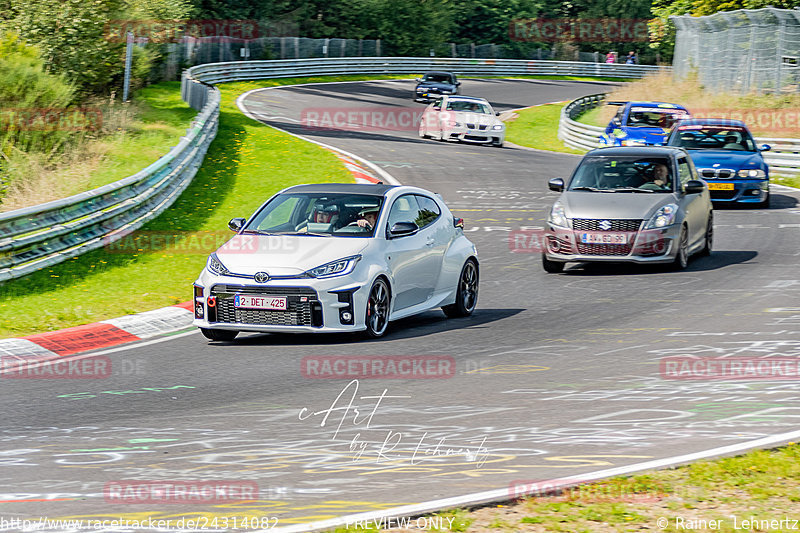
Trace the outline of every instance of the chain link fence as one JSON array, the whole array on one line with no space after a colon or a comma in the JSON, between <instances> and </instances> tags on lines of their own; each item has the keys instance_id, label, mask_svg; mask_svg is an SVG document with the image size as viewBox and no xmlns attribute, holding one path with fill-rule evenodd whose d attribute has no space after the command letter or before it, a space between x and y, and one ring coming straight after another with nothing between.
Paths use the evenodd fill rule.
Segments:
<instances>
[{"instance_id":1,"label":"chain link fence","mask_svg":"<svg viewBox=\"0 0 800 533\"><path fill-rule=\"evenodd\" d=\"M685 77L691 70L696 69L702 84L709 89L745 93L752 91L761 92L800 92L800 12L796 9L769 8L723 12L697 18L687 15L670 17L677 29L673 69L678 76Z\"/></svg>"}]
</instances>

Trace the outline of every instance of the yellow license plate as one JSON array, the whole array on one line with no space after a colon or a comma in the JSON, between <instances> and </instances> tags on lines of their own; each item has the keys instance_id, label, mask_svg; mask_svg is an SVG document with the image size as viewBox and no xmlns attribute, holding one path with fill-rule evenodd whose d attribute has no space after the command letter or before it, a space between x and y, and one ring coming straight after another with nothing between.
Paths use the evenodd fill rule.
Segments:
<instances>
[{"instance_id":1,"label":"yellow license plate","mask_svg":"<svg viewBox=\"0 0 800 533\"><path fill-rule=\"evenodd\" d=\"M708 186L709 190L734 190L734 184L732 183L708 183Z\"/></svg>"}]
</instances>

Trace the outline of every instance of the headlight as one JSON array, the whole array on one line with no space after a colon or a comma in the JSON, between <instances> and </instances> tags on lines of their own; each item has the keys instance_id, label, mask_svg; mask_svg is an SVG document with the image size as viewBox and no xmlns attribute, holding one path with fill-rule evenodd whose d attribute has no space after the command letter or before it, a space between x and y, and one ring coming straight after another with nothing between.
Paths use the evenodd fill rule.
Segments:
<instances>
[{"instance_id":1,"label":"headlight","mask_svg":"<svg viewBox=\"0 0 800 533\"><path fill-rule=\"evenodd\" d=\"M621 143L622 146L646 146L646 143L641 141L631 140L623 140Z\"/></svg>"},{"instance_id":2,"label":"headlight","mask_svg":"<svg viewBox=\"0 0 800 533\"><path fill-rule=\"evenodd\" d=\"M216 253L212 253L209 257L207 261L207 270L213 274L222 275L229 275L230 271L225 267L216 255Z\"/></svg>"},{"instance_id":3,"label":"headlight","mask_svg":"<svg viewBox=\"0 0 800 533\"><path fill-rule=\"evenodd\" d=\"M661 207L651 218L645 227L645 229L654 229L663 228L674 224L676 215L678 211L678 206L675 204L668 204Z\"/></svg>"},{"instance_id":4,"label":"headlight","mask_svg":"<svg viewBox=\"0 0 800 533\"><path fill-rule=\"evenodd\" d=\"M742 178L765 178L766 174L764 170L760 169L742 169L738 171L738 176Z\"/></svg>"},{"instance_id":5,"label":"headlight","mask_svg":"<svg viewBox=\"0 0 800 533\"><path fill-rule=\"evenodd\" d=\"M565 210L563 206L560 202L556 202L553 206L549 215L548 220L549 223L555 226L567 228L569 227L568 220L566 216Z\"/></svg>"},{"instance_id":6,"label":"headlight","mask_svg":"<svg viewBox=\"0 0 800 533\"><path fill-rule=\"evenodd\" d=\"M501 125L497 124L499 125L495 125L491 128L494 130L501 130L503 129L503 125Z\"/></svg>"},{"instance_id":7,"label":"headlight","mask_svg":"<svg viewBox=\"0 0 800 533\"><path fill-rule=\"evenodd\" d=\"M356 255L327 263L309 270L305 274L311 277L317 278L324 277L343 275L350 273L354 268L357 262L361 259L361 255Z\"/></svg>"}]
</instances>

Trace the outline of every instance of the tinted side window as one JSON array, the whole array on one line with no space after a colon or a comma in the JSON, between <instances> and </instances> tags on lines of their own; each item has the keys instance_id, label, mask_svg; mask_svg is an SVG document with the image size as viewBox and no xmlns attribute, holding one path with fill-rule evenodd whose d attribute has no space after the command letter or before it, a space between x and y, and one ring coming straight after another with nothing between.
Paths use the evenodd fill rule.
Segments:
<instances>
[{"instance_id":1,"label":"tinted side window","mask_svg":"<svg viewBox=\"0 0 800 533\"><path fill-rule=\"evenodd\" d=\"M423 196L415 196L419 206L418 218L415 221L420 228L427 226L437 220L441 213L439 206L433 199Z\"/></svg>"},{"instance_id":2,"label":"tinted side window","mask_svg":"<svg viewBox=\"0 0 800 533\"><path fill-rule=\"evenodd\" d=\"M419 207L415 195L408 194L397 198L393 204L389 213L387 229L391 229L393 225L399 222L417 222L419 215Z\"/></svg>"},{"instance_id":3,"label":"tinted side window","mask_svg":"<svg viewBox=\"0 0 800 533\"><path fill-rule=\"evenodd\" d=\"M681 158L678 162L679 176L681 186L683 186L689 181L693 179L693 175L690 166L685 158Z\"/></svg>"}]
</instances>

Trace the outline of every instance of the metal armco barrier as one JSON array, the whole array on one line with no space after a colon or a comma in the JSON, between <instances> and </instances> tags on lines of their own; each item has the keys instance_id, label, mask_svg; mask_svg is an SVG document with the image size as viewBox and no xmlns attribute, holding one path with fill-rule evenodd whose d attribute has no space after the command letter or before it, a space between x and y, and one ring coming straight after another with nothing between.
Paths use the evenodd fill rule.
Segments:
<instances>
[{"instance_id":1,"label":"metal armco barrier","mask_svg":"<svg viewBox=\"0 0 800 533\"><path fill-rule=\"evenodd\" d=\"M661 68L656 66L529 60L375 57L349 57L200 64L183 72L181 91L183 100L199 113L186 135L175 148L156 162L134 175L109 185L64 199L0 214L0 282L26 275L109 243L138 228L170 206L193 179L217 130L221 94L212 84L226 82L288 77L360 74L398 74L421 73L427 70L448 70L463 76L557 75L622 78L637 78Z\"/></svg>"},{"instance_id":2,"label":"metal armco barrier","mask_svg":"<svg viewBox=\"0 0 800 533\"><path fill-rule=\"evenodd\" d=\"M170 206L190 183L201 164L207 149L217 132L219 109L219 92L208 95L208 101L178 144L167 154L151 165L135 174L117 182L67 198L0 214L0 281L19 277L105 245L140 227Z\"/></svg>"},{"instance_id":3,"label":"metal armco barrier","mask_svg":"<svg viewBox=\"0 0 800 533\"><path fill-rule=\"evenodd\" d=\"M577 99L566 104L561 111L558 130L558 138L563 141L565 145L580 150L591 150L599 147L599 137L604 133L605 128L582 123L574 119L582 113L603 104L606 94L596 94ZM759 137L754 139L758 145L767 144L771 146L771 151L763 152L763 156L770 169L771 174L800 174L800 139L788 138L773 138Z\"/></svg>"}]
</instances>

